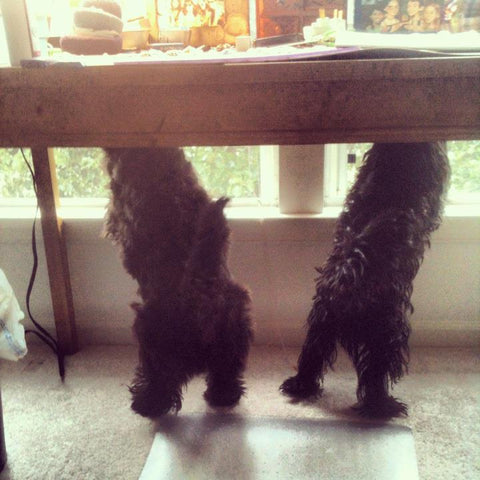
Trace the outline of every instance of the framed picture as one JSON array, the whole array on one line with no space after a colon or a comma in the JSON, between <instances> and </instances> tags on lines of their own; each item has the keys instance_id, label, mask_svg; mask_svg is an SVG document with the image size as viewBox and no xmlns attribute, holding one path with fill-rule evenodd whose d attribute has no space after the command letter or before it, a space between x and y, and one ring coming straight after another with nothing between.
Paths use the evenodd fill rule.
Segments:
<instances>
[{"instance_id":1,"label":"framed picture","mask_svg":"<svg viewBox=\"0 0 480 480\"><path fill-rule=\"evenodd\" d=\"M279 35L301 33L303 26L309 25L319 17L319 11L322 10L327 17L333 17L334 11L346 11L346 0L256 0L256 17L257 35L259 38Z\"/></svg>"},{"instance_id":2,"label":"framed picture","mask_svg":"<svg viewBox=\"0 0 480 480\"><path fill-rule=\"evenodd\" d=\"M355 0L354 24L355 30L362 31L384 33L411 33L415 32L432 33L444 30L456 33L475 27L476 17L472 16L480 13L475 11L475 6L480 4L477 0Z\"/></svg>"},{"instance_id":3,"label":"framed picture","mask_svg":"<svg viewBox=\"0 0 480 480\"><path fill-rule=\"evenodd\" d=\"M249 17L249 0L148 0L148 10L150 21L153 27L152 36L156 39L162 40L162 31L168 31L175 29L191 30L190 44L214 46L223 43L235 44L235 36L250 34Z\"/></svg>"}]
</instances>

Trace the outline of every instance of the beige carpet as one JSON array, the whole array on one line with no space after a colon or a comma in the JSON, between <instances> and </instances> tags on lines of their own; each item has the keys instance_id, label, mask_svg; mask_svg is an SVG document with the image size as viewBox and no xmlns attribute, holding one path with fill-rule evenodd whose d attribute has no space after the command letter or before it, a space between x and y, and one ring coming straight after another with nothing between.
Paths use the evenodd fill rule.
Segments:
<instances>
[{"instance_id":1,"label":"beige carpet","mask_svg":"<svg viewBox=\"0 0 480 480\"><path fill-rule=\"evenodd\" d=\"M150 450L155 431L150 421L130 413L127 385L132 375L136 356L135 348L130 346L87 347L67 361L67 381L62 385L56 374L56 362L48 349L36 346L20 363L2 362L0 367L8 464L0 479L23 480L71 479L130 480L138 479ZM421 480L455 479L470 480L480 479L480 356L478 351L455 349L417 349L412 352L411 372L395 389L395 394L410 405L410 417L392 423L410 427L413 431ZM293 405L277 391L283 378L292 373L298 350L269 347L254 347L246 376L248 395L234 412L246 418L261 417L355 420L348 408L354 402L355 376L344 356L340 358L336 370L327 376L325 396L317 402ZM185 396L184 408L178 415L209 412L201 396L205 383L199 378L191 383Z\"/></svg>"}]
</instances>

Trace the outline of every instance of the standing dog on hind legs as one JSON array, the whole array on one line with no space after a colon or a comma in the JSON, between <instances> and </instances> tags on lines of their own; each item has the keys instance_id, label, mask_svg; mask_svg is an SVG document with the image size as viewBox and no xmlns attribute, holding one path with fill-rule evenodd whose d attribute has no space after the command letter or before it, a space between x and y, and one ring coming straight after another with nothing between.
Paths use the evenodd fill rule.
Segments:
<instances>
[{"instance_id":1,"label":"standing dog on hind legs","mask_svg":"<svg viewBox=\"0 0 480 480\"><path fill-rule=\"evenodd\" d=\"M308 331L298 362L298 373L284 382L280 388L283 393L295 398L304 398L321 393L320 387L327 369L335 363L337 342L346 350L356 369L358 380L356 408L362 416L386 418L407 414L407 406L390 395L389 388L399 380L407 369L409 353L408 344L410 329L408 317L413 311L411 302L412 284L429 243L430 234L439 227L450 172L448 159L441 143L421 143L417 144L375 144L366 155L336 226L333 250L326 262L319 270L312 308L307 321Z\"/></svg>"},{"instance_id":2,"label":"standing dog on hind legs","mask_svg":"<svg viewBox=\"0 0 480 480\"><path fill-rule=\"evenodd\" d=\"M125 268L137 281L142 302L132 305L136 313L134 331L139 344L139 364L131 388L133 410L146 417L154 418L172 411L180 410L182 403L182 389L194 375L207 372L207 388L204 397L212 407L229 407L237 404L244 390L242 377L252 337L248 292L231 278L227 265L229 230L223 211L227 199L212 201L199 184L191 164L187 162L181 149L171 148L147 149L107 149L106 167L111 180L110 185L112 193L106 219L106 234L120 247Z\"/></svg>"}]
</instances>

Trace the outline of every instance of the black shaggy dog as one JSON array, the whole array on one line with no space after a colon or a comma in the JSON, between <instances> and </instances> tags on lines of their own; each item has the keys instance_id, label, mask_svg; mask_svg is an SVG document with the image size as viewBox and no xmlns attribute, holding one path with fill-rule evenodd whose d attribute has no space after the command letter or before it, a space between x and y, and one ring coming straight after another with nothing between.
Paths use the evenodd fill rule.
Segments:
<instances>
[{"instance_id":1,"label":"black shaggy dog","mask_svg":"<svg viewBox=\"0 0 480 480\"><path fill-rule=\"evenodd\" d=\"M298 362L298 373L281 384L280 391L294 398L304 398L321 393L321 385L328 367L333 368L338 342L349 355L356 369L358 380L356 409L364 416L387 418L407 414L407 406L389 395L389 388L399 380L407 369L409 355L408 342L410 331L408 316L413 310L411 302L412 282L419 269L432 232L438 228L450 172L448 159L441 143L422 143L418 144L375 144L366 155L355 182L347 197L336 227L333 250L326 262L320 269L312 308L308 318L308 332Z\"/></svg>"},{"instance_id":2,"label":"black shaggy dog","mask_svg":"<svg viewBox=\"0 0 480 480\"><path fill-rule=\"evenodd\" d=\"M172 411L180 410L182 403L182 389L194 375L207 372L207 388L204 397L212 407L235 406L244 392L242 377L252 337L251 322L249 312L250 299L247 290L232 280L227 265L229 230L223 211L227 199L211 200L199 184L192 166L185 158L182 150L177 148L133 149L106 149L106 168L110 177L111 197L105 223L107 236L120 246L125 269L137 280L142 302L133 305L136 315L134 331L139 344L139 365L131 388L133 410L146 417L154 418Z\"/></svg>"}]
</instances>

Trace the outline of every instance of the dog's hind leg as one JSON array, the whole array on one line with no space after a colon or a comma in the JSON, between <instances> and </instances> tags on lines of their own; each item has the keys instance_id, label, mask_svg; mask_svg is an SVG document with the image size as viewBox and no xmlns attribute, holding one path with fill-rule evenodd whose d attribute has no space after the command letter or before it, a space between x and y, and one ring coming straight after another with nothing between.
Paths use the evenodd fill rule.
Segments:
<instances>
[{"instance_id":1,"label":"dog's hind leg","mask_svg":"<svg viewBox=\"0 0 480 480\"><path fill-rule=\"evenodd\" d=\"M175 379L172 374L171 370L166 374L165 370L161 371L150 364L152 362L146 359L147 354L140 352L140 363L138 367L132 384L129 388L132 395L132 401L131 408L137 413L145 417L152 418L156 418L166 414L171 411L175 413L181 409L182 403L182 388L187 379Z\"/></svg>"},{"instance_id":2,"label":"dog's hind leg","mask_svg":"<svg viewBox=\"0 0 480 480\"><path fill-rule=\"evenodd\" d=\"M213 356L209 361L207 379L207 389L204 393L204 397L210 406L215 407L234 407L239 401L245 390L243 378L243 373L245 362L243 355L234 355L228 354L226 356L221 355L217 357Z\"/></svg>"},{"instance_id":3,"label":"dog's hind leg","mask_svg":"<svg viewBox=\"0 0 480 480\"><path fill-rule=\"evenodd\" d=\"M242 377L252 337L251 320L249 315L250 297L246 289L232 280L227 264L227 258L229 242L229 227L223 212L227 199L222 197L205 208L199 219L193 249L187 270L192 292L193 310L197 311L197 315L200 319L199 334L205 355L207 374L207 389L203 396L212 407L232 407L237 404L244 392L243 379Z\"/></svg>"},{"instance_id":4,"label":"dog's hind leg","mask_svg":"<svg viewBox=\"0 0 480 480\"><path fill-rule=\"evenodd\" d=\"M225 315L226 325L218 331L216 340L210 347L207 362L207 389L204 394L205 399L211 407L232 407L236 405L245 391L243 377L250 345L253 336L250 324L250 319L246 308L248 295L244 292L245 299L232 306Z\"/></svg>"},{"instance_id":5,"label":"dog's hind leg","mask_svg":"<svg viewBox=\"0 0 480 480\"><path fill-rule=\"evenodd\" d=\"M321 394L321 390L320 386L323 382L323 379L328 367L332 366L336 358L336 342L337 340L333 315L318 304L313 307L308 320L309 328L298 362L298 370L296 375L287 379L280 387L281 392L293 398L306 398L315 395Z\"/></svg>"},{"instance_id":6,"label":"dog's hind leg","mask_svg":"<svg viewBox=\"0 0 480 480\"><path fill-rule=\"evenodd\" d=\"M376 323L375 331L370 331L370 337L365 339L363 343L347 348L357 371L358 381L357 395L358 403L354 408L362 416L378 418L389 418L407 415L407 406L389 394L389 390L403 375L407 367L408 357L408 339L409 331L408 326L402 324L400 329L395 327L395 322L390 320Z\"/></svg>"},{"instance_id":7,"label":"dog's hind leg","mask_svg":"<svg viewBox=\"0 0 480 480\"><path fill-rule=\"evenodd\" d=\"M135 305L134 308L137 313L134 325L134 331L139 343L139 362L134 379L130 388L132 396L132 409L140 415L151 418L155 418L171 412L177 413L182 407L182 390L191 377L191 361L188 357L189 349L182 335L182 329L176 330L176 325L162 318L161 313L166 314L166 309L156 307Z\"/></svg>"}]
</instances>

